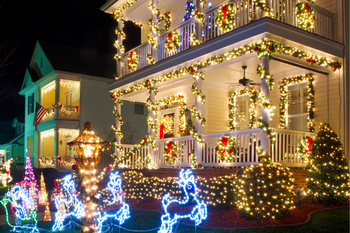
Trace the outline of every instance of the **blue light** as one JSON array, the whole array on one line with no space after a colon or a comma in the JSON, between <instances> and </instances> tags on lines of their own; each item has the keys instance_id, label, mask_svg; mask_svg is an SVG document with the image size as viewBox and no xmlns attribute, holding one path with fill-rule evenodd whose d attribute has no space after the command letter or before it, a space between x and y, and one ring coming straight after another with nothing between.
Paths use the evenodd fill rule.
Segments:
<instances>
[{"instance_id":1,"label":"blue light","mask_svg":"<svg viewBox=\"0 0 350 233\"><path fill-rule=\"evenodd\" d=\"M122 205L122 207L118 210L116 214L107 214L105 211L102 216L101 212L98 213L97 223L98 231L96 232L100 233L102 232L103 222L107 220L108 218L112 218L116 219L119 223L119 225L120 225L124 223L126 219L130 218L130 216L129 205L124 202L123 197L124 191L123 193L121 180L119 175L118 172L114 172L116 173L111 173L110 178L110 180L107 185L112 194L113 198L113 200L111 201L104 199L103 202L106 202L111 205L117 202L118 200Z\"/></svg>"},{"instance_id":2,"label":"blue light","mask_svg":"<svg viewBox=\"0 0 350 233\"><path fill-rule=\"evenodd\" d=\"M208 7L211 8L212 4L211 2L208 2Z\"/></svg>"},{"instance_id":3,"label":"blue light","mask_svg":"<svg viewBox=\"0 0 350 233\"><path fill-rule=\"evenodd\" d=\"M68 175L63 178L63 189L66 194L65 196L61 193L55 197L55 203L57 210L57 211L55 215L55 221L54 225L52 229L54 231L58 230L60 231L64 230L64 226L63 223L65 219L65 218L72 217L78 218L78 219L84 216L84 210L83 203L77 198L74 181L72 178L72 175ZM65 209L66 210L62 213L60 210L60 206L63 205ZM71 211L66 211L71 209L72 208L74 209Z\"/></svg>"},{"instance_id":4,"label":"blue light","mask_svg":"<svg viewBox=\"0 0 350 233\"><path fill-rule=\"evenodd\" d=\"M157 233L168 233L172 232L173 225L176 224L178 219L189 218L194 221L196 226L200 224L204 220L207 218L207 205L204 203L200 203L199 199L197 199L197 195L199 191L195 183L195 180L191 170L189 169L185 172L181 168L180 175L180 180L176 182L179 184L183 191L186 197L184 201L179 201L175 199L171 199L169 193L164 196L162 200L162 205L164 209L165 213L161 218L162 223L160 229ZM190 213L185 214L181 214L175 213L172 219L168 211L168 207L174 203L179 206L179 208L185 207L187 203L192 201L196 201L196 206L192 209Z\"/></svg>"}]
</instances>

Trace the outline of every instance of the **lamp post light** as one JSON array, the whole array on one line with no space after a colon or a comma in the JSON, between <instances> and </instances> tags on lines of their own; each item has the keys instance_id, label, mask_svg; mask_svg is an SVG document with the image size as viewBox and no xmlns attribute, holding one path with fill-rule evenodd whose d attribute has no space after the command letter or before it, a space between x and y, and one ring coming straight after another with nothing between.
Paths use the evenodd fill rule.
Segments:
<instances>
[{"instance_id":1,"label":"lamp post light","mask_svg":"<svg viewBox=\"0 0 350 233\"><path fill-rule=\"evenodd\" d=\"M85 188L85 190L88 195L84 195L84 207L86 214L85 216L88 227L92 230L96 230L96 225L93 220L97 214L96 210L97 206L96 203L93 203L90 197L95 195L97 190L96 179L96 166L100 161L101 157L99 153L101 149L109 144L108 142L99 137L91 130L91 125L89 121L84 124L84 129L79 136L72 141L68 143L69 147L73 147L78 155L74 157L76 164L83 168L79 171L84 178L82 184Z\"/></svg>"}]
</instances>

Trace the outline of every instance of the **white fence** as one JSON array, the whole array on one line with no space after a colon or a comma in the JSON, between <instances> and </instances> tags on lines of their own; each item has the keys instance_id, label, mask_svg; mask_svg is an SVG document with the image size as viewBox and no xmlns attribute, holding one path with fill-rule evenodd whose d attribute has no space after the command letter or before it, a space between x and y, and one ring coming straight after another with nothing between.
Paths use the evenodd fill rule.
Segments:
<instances>
[{"instance_id":1,"label":"white fence","mask_svg":"<svg viewBox=\"0 0 350 233\"><path fill-rule=\"evenodd\" d=\"M194 33L199 22L195 19L190 19L172 28L168 31L156 37L157 45L154 58L156 62L163 60L188 49L193 45L190 38L193 31ZM255 5L254 1L248 0L236 0L231 2L235 5L234 30L264 17L264 12ZM296 17L296 0L264 0L269 5L276 20L296 27L301 28ZM308 30L308 31L333 40L333 34L334 14L312 3L308 3L313 9L315 13L315 24L313 29ZM215 21L219 7L223 5L223 2L204 11L204 23L202 26L202 36L203 42L213 39L224 33L219 30ZM132 50L137 52L138 56L138 61L137 70L142 68L148 66L147 58L147 54L151 52L151 45L147 42L146 42ZM166 50L164 43L169 32L175 30L179 33L179 47L174 52L168 53ZM122 56L122 60L121 77L130 73L127 64L127 59L130 55L130 51Z\"/></svg>"}]
</instances>

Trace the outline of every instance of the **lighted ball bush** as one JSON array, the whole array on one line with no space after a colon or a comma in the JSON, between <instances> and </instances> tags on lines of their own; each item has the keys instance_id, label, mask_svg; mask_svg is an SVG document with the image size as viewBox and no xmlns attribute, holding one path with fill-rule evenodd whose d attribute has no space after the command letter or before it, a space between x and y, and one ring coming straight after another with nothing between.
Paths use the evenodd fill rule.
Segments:
<instances>
[{"instance_id":1,"label":"lighted ball bush","mask_svg":"<svg viewBox=\"0 0 350 233\"><path fill-rule=\"evenodd\" d=\"M285 216L289 214L291 210L295 208L293 200L294 193L293 190L293 181L292 174L289 170L289 168L273 164L259 163L261 164L248 166L237 173L235 180L233 182L235 197L235 202L241 216L247 217L253 219L277 219Z\"/></svg>"},{"instance_id":2,"label":"lighted ball bush","mask_svg":"<svg viewBox=\"0 0 350 233\"><path fill-rule=\"evenodd\" d=\"M348 163L344 154L343 148L338 136L327 123L321 123L320 130L313 141L307 169L308 169L307 188L307 195L313 200L325 204L329 204L341 205L348 201L349 195L349 178Z\"/></svg>"}]
</instances>

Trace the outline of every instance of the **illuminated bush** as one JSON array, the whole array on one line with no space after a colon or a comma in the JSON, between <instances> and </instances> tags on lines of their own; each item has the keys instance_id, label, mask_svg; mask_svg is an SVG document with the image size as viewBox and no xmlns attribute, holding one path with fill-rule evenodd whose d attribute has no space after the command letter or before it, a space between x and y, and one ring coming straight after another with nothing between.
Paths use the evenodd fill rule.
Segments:
<instances>
[{"instance_id":1,"label":"illuminated bush","mask_svg":"<svg viewBox=\"0 0 350 233\"><path fill-rule=\"evenodd\" d=\"M165 178L151 177L144 177L143 174L135 171L122 172L121 176L123 180L123 189L125 193L126 201L150 201L162 198L165 193L170 193L172 197L176 198L180 200L184 198L181 187L176 182L179 177L169 177ZM200 190L198 197L200 200L211 206L229 207L233 199L232 186L232 182L234 175L229 176L222 176L211 178L196 177L197 186Z\"/></svg>"},{"instance_id":2,"label":"illuminated bush","mask_svg":"<svg viewBox=\"0 0 350 233\"><path fill-rule=\"evenodd\" d=\"M293 181L292 174L288 168L273 164L267 164L259 163L261 164L248 166L244 168L239 172L237 174L233 183L235 195L235 202L241 216L256 219L260 219L264 218L269 219L275 219L283 217L289 214L292 209L295 208L293 200Z\"/></svg>"},{"instance_id":3,"label":"illuminated bush","mask_svg":"<svg viewBox=\"0 0 350 233\"><path fill-rule=\"evenodd\" d=\"M317 134L315 139L312 144L308 167L308 176L307 193L310 198L316 201L326 204L342 204L348 201L349 193L349 180L348 163L344 154L341 143L338 136L327 123L321 123L320 130Z\"/></svg>"}]
</instances>

